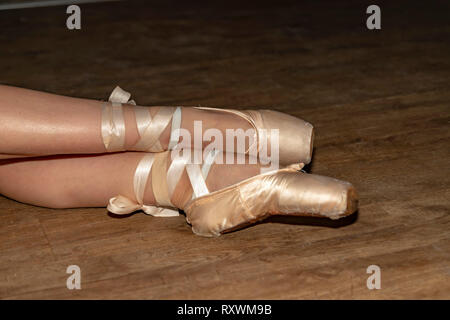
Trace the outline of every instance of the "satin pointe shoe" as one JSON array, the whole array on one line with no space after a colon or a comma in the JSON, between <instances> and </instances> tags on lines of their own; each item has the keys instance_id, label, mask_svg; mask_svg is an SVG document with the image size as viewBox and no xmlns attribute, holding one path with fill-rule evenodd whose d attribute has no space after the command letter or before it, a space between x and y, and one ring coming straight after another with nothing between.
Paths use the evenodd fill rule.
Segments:
<instances>
[{"instance_id":1,"label":"satin pointe shoe","mask_svg":"<svg viewBox=\"0 0 450 320\"><path fill-rule=\"evenodd\" d=\"M209 192L208 187L205 181L213 164L217 151L211 151L207 156L203 164L190 164L183 158L174 159L167 169L169 152L146 154L139 163L136 169L134 177L134 190L136 200L119 195L110 199L108 206L110 212L118 214L128 214L138 210L142 210L149 215L158 216L178 216L178 211L172 203L173 194L182 174L186 170L191 186L191 190L186 190L182 197L180 208L186 213L186 221L191 224L194 233L201 236L218 236L226 232L235 230L263 219L271 215L314 216L338 219L357 211L358 199L355 189L350 183L327 177L305 173L300 171L304 164L294 165L248 178L238 183L214 192ZM149 174L157 206L150 206L143 204L143 198Z\"/></svg>"},{"instance_id":2,"label":"satin pointe shoe","mask_svg":"<svg viewBox=\"0 0 450 320\"><path fill-rule=\"evenodd\" d=\"M262 150L272 150L271 141L278 141L279 164L284 165L295 163L303 163L308 164L311 160L313 147L314 131L311 124L301 119L279 112L271 110L250 110L242 111L230 109L224 109L201 107L191 107L196 109L230 113L245 119L253 130L252 143L247 150L246 154L255 147L258 155L267 154L267 152L262 153ZM140 139L130 151L158 152L167 151L161 145L159 138L167 126L171 123L171 131L168 150L174 149L180 139L179 130L181 124L182 112L182 107L161 107L152 119L148 107L135 106L134 108ZM102 114L102 136L105 147L108 152L125 151L124 145L125 137L125 125L123 117L122 104L136 105L135 101L131 99L131 94L116 86L108 99L111 104L104 103Z\"/></svg>"},{"instance_id":3,"label":"satin pointe shoe","mask_svg":"<svg viewBox=\"0 0 450 320\"><path fill-rule=\"evenodd\" d=\"M192 229L195 234L203 236L217 236L249 225L273 215L302 216L313 216L334 219L339 219L356 212L358 205L358 196L353 186L347 182L328 177L305 173L300 171L304 164L292 165L282 169L255 176L236 184L190 201L184 208L188 222L192 225Z\"/></svg>"}]
</instances>

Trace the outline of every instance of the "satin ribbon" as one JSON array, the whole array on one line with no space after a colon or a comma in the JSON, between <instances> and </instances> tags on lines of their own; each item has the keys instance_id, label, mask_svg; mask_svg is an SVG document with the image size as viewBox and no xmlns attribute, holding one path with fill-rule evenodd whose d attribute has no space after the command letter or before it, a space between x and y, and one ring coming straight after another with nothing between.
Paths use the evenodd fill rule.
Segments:
<instances>
[{"instance_id":1,"label":"satin ribbon","mask_svg":"<svg viewBox=\"0 0 450 320\"><path fill-rule=\"evenodd\" d=\"M108 151L123 151L125 136L125 127L122 108L122 103L134 105L135 116L140 139L133 148L133 150L151 152L161 152L165 150L160 143L159 138L172 119L171 128L168 150L172 150L178 143L180 136L179 130L181 125L181 107L160 107L157 113L152 118L148 107L142 107L136 106L136 102L131 99L131 94L117 86L116 86L107 101L112 102L113 106L107 105L104 106L102 116L102 135L105 146Z\"/></svg>"},{"instance_id":2,"label":"satin ribbon","mask_svg":"<svg viewBox=\"0 0 450 320\"><path fill-rule=\"evenodd\" d=\"M102 110L102 120L101 131L104 144L107 151L110 152L124 151L125 139L125 125L123 113L122 103L127 103L135 105L135 101L130 100L131 94L123 90L119 87L116 87L111 94L108 100L111 104L103 103Z\"/></svg>"},{"instance_id":3,"label":"satin ribbon","mask_svg":"<svg viewBox=\"0 0 450 320\"><path fill-rule=\"evenodd\" d=\"M168 217L179 216L178 210L167 208L145 205L139 204L123 196L119 195L118 196L111 198L107 207L108 211L119 215L128 214L132 213L136 211L141 210L145 213L157 217Z\"/></svg>"},{"instance_id":4,"label":"satin ribbon","mask_svg":"<svg viewBox=\"0 0 450 320\"><path fill-rule=\"evenodd\" d=\"M134 190L136 201L130 199L121 195L111 198L107 207L109 211L118 214L129 214L135 211L141 210L148 214L153 216L164 217L179 216L178 210L165 207L146 205L143 204L144 193L150 173L152 173L152 184L154 197L160 205L171 204L170 200L185 168L191 183L193 191L192 199L208 194L209 192L205 182L211 167L217 156L220 152L217 150L212 150L206 157L202 167L198 164L187 164L189 157L185 156L178 157L173 160L168 170L165 170L165 168L170 152L155 154L150 153L145 155L138 164L135 171L133 182Z\"/></svg>"},{"instance_id":5,"label":"satin ribbon","mask_svg":"<svg viewBox=\"0 0 450 320\"><path fill-rule=\"evenodd\" d=\"M145 189L151 171L152 173L152 184L154 196L158 204L172 207L171 198L185 168L191 183L193 190L192 198L198 197L210 193L205 182L211 166L219 152L213 149L207 156L201 169L198 164L187 164L188 157L179 157L173 160L168 170L166 168L169 152L153 154L149 153L142 158L136 168L133 183L136 202L126 197L119 195L110 199L107 207L109 211L118 214L129 214L135 211L141 210L150 215L162 217L179 216L179 211L170 208L144 205L143 200ZM141 146L144 150L153 151L162 151L158 138L172 117L172 125L169 143L169 150L175 148L180 136L179 131L181 124L181 108L166 107L162 109L152 118L148 109L144 107L135 107L136 120L141 139L135 147ZM118 150L122 146L125 135L125 128L123 118L122 103L126 103L136 105L135 101L130 100L131 94L117 86L113 91L108 100L113 103L104 107L102 121L102 133L107 150Z\"/></svg>"},{"instance_id":6,"label":"satin ribbon","mask_svg":"<svg viewBox=\"0 0 450 320\"><path fill-rule=\"evenodd\" d=\"M113 102L112 104L104 104L102 107L102 124L101 129L103 141L106 149L109 152L124 151L125 133L125 126L122 107L120 103Z\"/></svg>"},{"instance_id":7,"label":"satin ribbon","mask_svg":"<svg viewBox=\"0 0 450 320\"><path fill-rule=\"evenodd\" d=\"M118 86L117 85L110 95L108 101L112 102L123 103L134 105L136 105L136 102L133 100L131 100L131 94L128 92L122 89Z\"/></svg>"},{"instance_id":8,"label":"satin ribbon","mask_svg":"<svg viewBox=\"0 0 450 320\"><path fill-rule=\"evenodd\" d=\"M134 190L137 202L121 195L111 198L107 207L108 211L117 214L129 214L135 211L141 210L150 215L160 217L167 217L178 216L179 214L178 210L169 208L146 205L143 204L143 200L145 189L155 158L155 154L146 154L140 161L136 168L134 178L133 180Z\"/></svg>"}]
</instances>

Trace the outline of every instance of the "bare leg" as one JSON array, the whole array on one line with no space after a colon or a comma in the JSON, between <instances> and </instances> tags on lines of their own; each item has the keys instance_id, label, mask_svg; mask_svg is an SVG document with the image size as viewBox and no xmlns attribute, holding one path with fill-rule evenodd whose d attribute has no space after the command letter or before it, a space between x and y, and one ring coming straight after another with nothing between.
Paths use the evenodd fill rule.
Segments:
<instances>
[{"instance_id":1,"label":"bare leg","mask_svg":"<svg viewBox=\"0 0 450 320\"><path fill-rule=\"evenodd\" d=\"M0 86L0 137L0 153L15 155L35 155L77 153L100 153L105 151L100 133L101 109L101 102L91 100L71 98L30 90L12 87Z\"/></svg>"},{"instance_id":2,"label":"bare leg","mask_svg":"<svg viewBox=\"0 0 450 320\"><path fill-rule=\"evenodd\" d=\"M0 85L0 159L41 155L68 154L90 154L106 152L101 135L101 107L104 102L85 99L67 97L25 89ZM241 128L246 129L250 126L246 121L232 114L220 113L189 108L183 108L183 114L181 127L187 129L192 133L194 120L203 120L203 130L210 128L216 128L225 133L226 128ZM126 129L125 148L127 149L135 144L139 139L134 112L130 106L124 105L124 117ZM160 140L163 147L167 149L171 126L169 125L162 134ZM154 116L160 107L150 107L150 113Z\"/></svg>"},{"instance_id":3,"label":"bare leg","mask_svg":"<svg viewBox=\"0 0 450 320\"><path fill-rule=\"evenodd\" d=\"M97 155L87 155L71 157L67 156L58 156L22 159L0 161L0 193L18 201L39 206L58 208L85 207L106 207L108 199L119 194L135 200L133 189L133 177L136 166L145 153L133 152L118 153ZM218 190L259 173L261 165L239 164L217 164L212 166L210 173L206 182L210 191ZM190 182L185 171L175 191L172 201L177 207L182 208L182 200L186 192L190 192ZM151 183L151 174L145 192L144 203L150 205L155 204Z\"/></svg>"}]
</instances>

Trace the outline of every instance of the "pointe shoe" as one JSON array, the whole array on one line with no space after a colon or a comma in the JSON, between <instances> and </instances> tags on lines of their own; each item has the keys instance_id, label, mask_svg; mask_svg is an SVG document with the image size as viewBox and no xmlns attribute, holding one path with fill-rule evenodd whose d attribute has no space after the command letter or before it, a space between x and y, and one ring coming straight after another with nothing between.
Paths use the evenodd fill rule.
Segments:
<instances>
[{"instance_id":1,"label":"pointe shoe","mask_svg":"<svg viewBox=\"0 0 450 320\"><path fill-rule=\"evenodd\" d=\"M358 197L354 188L350 183L332 178L318 175L308 174L300 171L303 165L293 165L286 168L252 177L239 183L196 199L187 204L184 209L188 222L192 225L192 229L195 234L203 236L218 236L229 231L233 231L266 218L273 215L302 216L312 216L329 218L334 220L342 218L355 212L358 206Z\"/></svg>"},{"instance_id":2,"label":"pointe shoe","mask_svg":"<svg viewBox=\"0 0 450 320\"><path fill-rule=\"evenodd\" d=\"M118 214L128 214L141 209L146 213L155 216L177 216L178 212L172 203L173 193L182 173L186 170L193 190L187 190L180 207L186 214L186 221L191 224L193 233L202 236L217 236L263 219L271 215L314 216L338 219L353 213L357 210L358 202L356 191L350 183L327 177L309 174L300 171L304 164L292 165L286 168L269 172L255 176L220 190L210 193L205 181L211 166L216 156L213 150L207 157L203 165L189 164L182 158L174 160L167 170L169 152L148 154L143 157L136 169L134 179L134 188L136 200L130 199L120 195L109 200L108 211ZM153 191L158 206L148 206L143 204L143 196L148 177L151 172Z\"/></svg>"},{"instance_id":3,"label":"pointe shoe","mask_svg":"<svg viewBox=\"0 0 450 320\"><path fill-rule=\"evenodd\" d=\"M280 112L269 110L250 110L242 111L230 109L224 109L201 107L192 107L196 109L216 111L234 114L246 120L251 126L254 131L253 140L246 153L255 150L254 156L266 157L266 150L274 150L270 142L275 141L278 132L278 144L275 149L278 153L278 162L282 165L294 163L303 163L308 164L311 160L313 145L314 134L312 125L304 120ZM180 107L161 107L153 119L147 107L134 107L140 140L130 149L134 151L157 152L167 151L161 145L159 138L167 126L171 123L171 131L168 150L173 150L179 141L179 130L181 123L182 112ZM130 94L117 86L110 95L109 100L112 104L104 104L102 112L102 136L106 150L110 152L119 151L125 151L124 145L125 139L125 126L121 107L123 103L136 105Z\"/></svg>"}]
</instances>

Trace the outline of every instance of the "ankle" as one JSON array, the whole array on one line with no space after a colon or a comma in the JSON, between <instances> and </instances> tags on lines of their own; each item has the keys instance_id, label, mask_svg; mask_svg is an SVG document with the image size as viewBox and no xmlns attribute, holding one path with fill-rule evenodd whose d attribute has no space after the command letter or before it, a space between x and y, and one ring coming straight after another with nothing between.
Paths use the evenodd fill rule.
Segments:
<instances>
[{"instance_id":1,"label":"ankle","mask_svg":"<svg viewBox=\"0 0 450 320\"><path fill-rule=\"evenodd\" d=\"M261 166L258 164L250 164L245 164L213 164L205 182L209 192L210 193L221 190L225 188L238 183L253 176L260 174ZM190 180L186 172L184 172L179 183L175 189L171 201L177 208L184 209L187 204L191 201L193 192Z\"/></svg>"}]
</instances>

